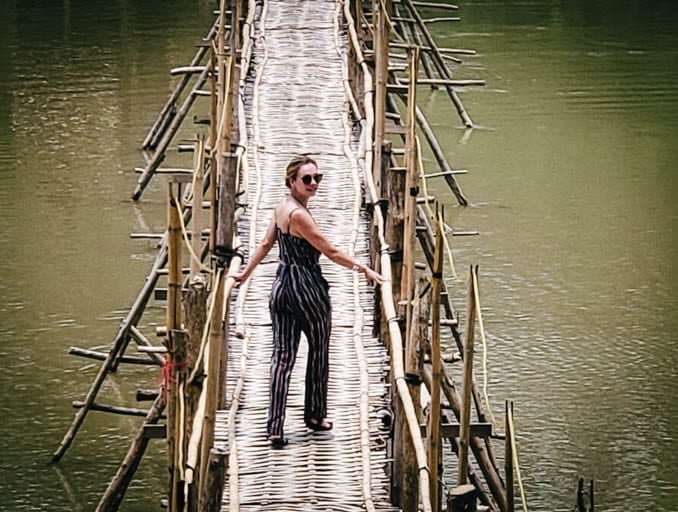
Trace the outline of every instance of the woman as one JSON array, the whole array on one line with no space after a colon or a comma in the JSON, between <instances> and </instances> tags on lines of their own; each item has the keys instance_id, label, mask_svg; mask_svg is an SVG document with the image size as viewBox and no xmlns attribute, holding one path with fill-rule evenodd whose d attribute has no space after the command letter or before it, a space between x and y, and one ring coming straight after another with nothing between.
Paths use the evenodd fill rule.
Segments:
<instances>
[{"instance_id":1,"label":"woman","mask_svg":"<svg viewBox=\"0 0 678 512\"><path fill-rule=\"evenodd\" d=\"M238 285L245 281L270 250L277 239L280 260L269 303L272 320L274 345L270 370L270 401L267 434L272 447L281 448L288 443L283 434L286 401L292 372L298 350L301 332L305 333L308 343L308 356L305 386L304 420L307 427L316 431L332 430L333 424L326 418L331 307L327 282L322 275L318 261L321 253L339 265L364 273L369 282L383 283L382 277L372 269L355 261L345 253L333 246L319 230L307 208L308 199L315 195L323 176L318 171L316 162L308 156L299 156L292 159L286 167L285 184L291 191L277 206L263 240L253 253L245 269L234 277Z\"/></svg>"}]
</instances>

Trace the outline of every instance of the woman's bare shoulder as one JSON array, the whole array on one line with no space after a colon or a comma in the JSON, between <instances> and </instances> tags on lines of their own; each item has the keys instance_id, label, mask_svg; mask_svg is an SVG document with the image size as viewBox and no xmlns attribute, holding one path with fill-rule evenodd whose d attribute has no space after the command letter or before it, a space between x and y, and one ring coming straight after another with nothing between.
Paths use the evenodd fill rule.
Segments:
<instances>
[{"instance_id":1,"label":"woman's bare shoulder","mask_svg":"<svg viewBox=\"0 0 678 512\"><path fill-rule=\"evenodd\" d=\"M293 217L297 217L302 212L308 214L308 212L295 201L286 196L276 207L274 217L277 226L285 232L287 232Z\"/></svg>"}]
</instances>

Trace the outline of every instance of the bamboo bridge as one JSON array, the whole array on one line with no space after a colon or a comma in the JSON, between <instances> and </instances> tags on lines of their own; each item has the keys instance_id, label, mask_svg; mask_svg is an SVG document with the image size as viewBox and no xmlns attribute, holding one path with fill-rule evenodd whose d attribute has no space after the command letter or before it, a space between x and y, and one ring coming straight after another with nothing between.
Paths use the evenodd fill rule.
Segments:
<instances>
[{"instance_id":1,"label":"bamboo bridge","mask_svg":"<svg viewBox=\"0 0 678 512\"><path fill-rule=\"evenodd\" d=\"M117 510L151 439L167 439L169 476L167 502L168 510L286 510L371 511L514 510L512 407L507 403L505 425L497 425L473 378L474 329L480 318L477 268L468 268L465 326L462 330L443 277L443 259L449 257L447 269L455 279L443 209L428 192L427 180L444 179L462 206L468 203L454 176L466 172L452 169L416 100L417 85L438 88L448 94L466 128L474 126L455 91L461 87L483 85L481 80L454 80L449 66L470 50L439 49L427 29L427 22L448 18L423 19L420 10L434 16L457 7L443 2L332 0L222 0L213 25L201 42L191 63L171 71L181 78L142 146L154 152L140 174L133 196L138 201L152 179L167 179L168 224L152 269L107 353L72 347L73 354L104 361L53 459L55 463L62 458L90 410L136 415L145 419L96 510ZM335 244L357 260L376 267L388 281L374 290L361 276L321 258L323 273L330 283L333 306L328 410L335 428L328 432L311 432L302 425L304 343L290 389L286 427L289 446L273 451L265 440L269 362L272 349L268 296L278 260L273 254L263 261L250 279L237 290L229 274L236 271L263 236L273 210L284 194L283 169L291 155L312 154L326 178L309 205L319 226ZM152 404L148 409L101 404L95 400L108 374L125 363L160 365L164 379L161 390L137 394ZM151 300L167 302L166 326L157 332L164 342L155 345L137 326ZM177 142L174 136L191 111L203 107L209 113L192 117L199 131L191 142ZM193 154L193 168L160 167L177 150ZM440 344L443 329L459 350L443 357ZM421 137L439 170L426 175ZM503 469L496 460L491 439L501 438ZM133 341L138 355L126 355ZM456 462L456 474L443 469Z\"/></svg>"}]
</instances>

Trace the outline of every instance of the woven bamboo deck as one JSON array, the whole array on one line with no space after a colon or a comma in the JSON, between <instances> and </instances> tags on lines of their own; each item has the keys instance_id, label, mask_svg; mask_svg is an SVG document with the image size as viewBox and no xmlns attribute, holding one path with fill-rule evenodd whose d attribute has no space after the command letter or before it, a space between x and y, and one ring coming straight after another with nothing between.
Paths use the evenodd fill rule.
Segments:
<instances>
[{"instance_id":1,"label":"woven bamboo deck","mask_svg":"<svg viewBox=\"0 0 678 512\"><path fill-rule=\"evenodd\" d=\"M265 428L268 404L269 362L272 346L268 298L277 263L277 246L252 275L248 290L240 290L231 318L242 318L243 325L231 324L231 346L227 395L230 401L240 379L242 386L235 418L235 439L228 439L228 409L217 413L216 445L228 446L232 454L225 490L222 510L331 511L394 510L389 499L389 482L385 471L387 455L385 437L377 412L386 405L384 377L387 361L383 344L372 336L373 290L356 274L321 257L323 272L330 284L333 307L328 414L335 426L331 432L313 433L303 425L303 383L307 350L303 340L290 387L285 432L290 444L283 450L272 450L267 444ZM245 93L248 135L248 151L247 202L249 210L239 225L246 254L262 238L274 207L287 191L283 183L284 165L294 153L312 153L325 177L317 195L308 204L317 223L337 246L368 264L368 222L362 208L362 173L357 162L358 133L352 127L342 80L345 75L343 56L347 43L338 6L334 1L268 0L258 7L255 27L254 72L248 79Z\"/></svg>"}]
</instances>

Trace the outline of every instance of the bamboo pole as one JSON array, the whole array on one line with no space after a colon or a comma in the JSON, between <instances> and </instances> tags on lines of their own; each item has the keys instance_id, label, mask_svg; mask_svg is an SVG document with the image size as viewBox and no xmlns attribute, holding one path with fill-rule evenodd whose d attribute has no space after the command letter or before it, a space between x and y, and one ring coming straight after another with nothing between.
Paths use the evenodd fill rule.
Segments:
<instances>
[{"instance_id":1,"label":"bamboo pole","mask_svg":"<svg viewBox=\"0 0 678 512\"><path fill-rule=\"evenodd\" d=\"M186 73L177 84L162 110L152 126L142 144L142 149L152 149L157 145L158 139L163 133L167 124L171 119L172 115L171 113L175 106L176 102L183 91L190 81L191 75ZM208 46L201 46L198 49L189 66L193 67L199 64L206 54ZM213 24L205 38L206 41L211 41L215 36L218 25L218 19Z\"/></svg>"},{"instance_id":2,"label":"bamboo pole","mask_svg":"<svg viewBox=\"0 0 678 512\"><path fill-rule=\"evenodd\" d=\"M412 334L410 338L415 341L408 348L405 368L409 391L417 417L421 422L421 415L420 395L423 348L429 344L429 327L430 305L428 288L428 280L420 278L417 284L417 299L413 309ZM393 446L394 454L394 479L398 487L397 499L395 503L401 510L416 510L418 505L417 462L411 435L404 421L396 421L395 426ZM396 417L402 417L402 414L396 411Z\"/></svg>"},{"instance_id":3,"label":"bamboo pole","mask_svg":"<svg viewBox=\"0 0 678 512\"><path fill-rule=\"evenodd\" d=\"M185 407L184 402L184 391L186 382L187 348L188 337L185 332L177 329L169 330L168 344L168 367L165 374L165 386L167 390L167 432L168 454L169 483L168 498L168 512L182 512L186 498L184 491L184 469L183 465L184 459L186 438L184 428Z\"/></svg>"},{"instance_id":4,"label":"bamboo pole","mask_svg":"<svg viewBox=\"0 0 678 512\"><path fill-rule=\"evenodd\" d=\"M192 201L192 240L193 251L196 255L201 253L202 219L203 183L203 174L205 165L204 152L204 136L199 136L196 141L194 155L194 178L191 192L193 196ZM200 270L200 262L193 258L190 259L190 277L192 278L196 276Z\"/></svg>"},{"instance_id":5,"label":"bamboo pole","mask_svg":"<svg viewBox=\"0 0 678 512\"><path fill-rule=\"evenodd\" d=\"M164 406L163 398L160 394L155 400L147 415L144 423L137 432L125 457L103 495L96 509L96 512L113 512L117 511L124 497L124 495L139 465L147 447L149 439L144 433L144 425L157 424L161 417Z\"/></svg>"},{"instance_id":6,"label":"bamboo pole","mask_svg":"<svg viewBox=\"0 0 678 512\"><path fill-rule=\"evenodd\" d=\"M460 424L460 443L457 485L461 485L467 483L468 458L468 454L470 434L470 422L472 401L472 381L474 344L475 314L474 286L475 274L472 265L469 270L468 283L467 311L464 350L464 370L463 395Z\"/></svg>"},{"instance_id":7,"label":"bamboo pole","mask_svg":"<svg viewBox=\"0 0 678 512\"><path fill-rule=\"evenodd\" d=\"M443 248L442 231L440 224L436 222L436 240L433 271L432 276L432 300L431 309L432 331L431 353L432 375L430 413L428 436L428 453L429 467L432 471L431 486L432 505L435 512L440 509L440 492L438 484L438 470L440 458L440 413L441 401L440 397L441 365L440 332L440 298L442 282L443 260L444 252Z\"/></svg>"},{"instance_id":8,"label":"bamboo pole","mask_svg":"<svg viewBox=\"0 0 678 512\"><path fill-rule=\"evenodd\" d=\"M203 392L204 384L199 378L185 384L185 416L184 427L186 442L185 479L187 487L186 494L189 512L198 510L199 486L194 483L199 482L202 474L198 473L199 468L198 459L198 450L194 438L200 439L201 402L200 398ZM188 288L182 295L182 300L185 322L185 327L188 334L188 351L187 358L189 367L193 372L201 365L199 358L202 336L207 314L206 310L207 292L204 280L200 277L191 281Z\"/></svg>"},{"instance_id":9,"label":"bamboo pole","mask_svg":"<svg viewBox=\"0 0 678 512\"><path fill-rule=\"evenodd\" d=\"M374 52L375 56L375 72L374 129L373 152L374 157L373 164L373 174L376 190L382 190L381 176L382 160L381 148L384 140L385 128L386 95L388 76L388 50L390 29L388 23L388 18L391 12L391 0L377 2L376 8Z\"/></svg>"},{"instance_id":10,"label":"bamboo pole","mask_svg":"<svg viewBox=\"0 0 678 512\"><path fill-rule=\"evenodd\" d=\"M457 199L458 203L462 206L467 206L468 202L454 177L454 172L448 162L443 150L438 141L429 123L424 114L419 107L416 107L416 114L418 126L422 131L435 158L442 171L446 182ZM393 111L397 111L397 103L389 96L389 106Z\"/></svg>"},{"instance_id":11,"label":"bamboo pole","mask_svg":"<svg viewBox=\"0 0 678 512\"><path fill-rule=\"evenodd\" d=\"M213 284L212 300L214 305L212 316L209 320L210 327L207 350L205 356L205 363L207 379L205 390L205 405L203 417L200 447L200 476L206 475L210 451L213 447L216 413L218 407L219 387L219 374L223 340L223 321L221 308L223 304L225 279L222 272L218 271ZM204 496L206 479L202 479L200 486L200 496ZM201 502L201 510L204 508Z\"/></svg>"},{"instance_id":12,"label":"bamboo pole","mask_svg":"<svg viewBox=\"0 0 678 512\"><path fill-rule=\"evenodd\" d=\"M447 79L451 79L451 75L446 66L442 56L436 45L434 40L422 19L417 10L413 5L411 0L402 0L409 8L421 31L428 43L431 49L431 55L441 77ZM445 87L459 114L466 127L470 128L473 127L473 122L464 107L455 90L451 86L447 85Z\"/></svg>"},{"instance_id":13,"label":"bamboo pole","mask_svg":"<svg viewBox=\"0 0 678 512\"><path fill-rule=\"evenodd\" d=\"M211 149L209 155L209 167L210 187L208 192L210 207L210 224L209 247L210 253L213 253L216 245L216 227L218 223L217 200L217 180L216 157L216 149L218 118L218 108L217 79L216 75L217 65L217 57L215 54L213 45L210 55L210 89L211 93L210 100L210 118L211 116L209 145Z\"/></svg>"},{"instance_id":14,"label":"bamboo pole","mask_svg":"<svg viewBox=\"0 0 678 512\"><path fill-rule=\"evenodd\" d=\"M514 491L513 468L513 454L511 440L512 435L511 426L509 419L509 410L512 415L513 407L512 402L506 401L505 406L505 470L506 492L506 512L514 512Z\"/></svg>"},{"instance_id":15,"label":"bamboo pole","mask_svg":"<svg viewBox=\"0 0 678 512\"><path fill-rule=\"evenodd\" d=\"M417 152L415 111L416 107L416 87L418 70L419 54L418 48L414 47L408 49L408 71L409 79L407 103L405 161L407 171L405 187L405 210L404 225L405 233L403 237L403 272L401 282L401 301L405 301L406 337L410 334L415 271L414 266L415 232L416 220L416 196L418 192L418 160L419 156ZM406 339L406 347L410 342Z\"/></svg>"},{"instance_id":16,"label":"bamboo pole","mask_svg":"<svg viewBox=\"0 0 678 512\"><path fill-rule=\"evenodd\" d=\"M206 512L220 512L221 510L225 476L227 471L228 457L228 452L222 449L212 448L209 454L208 468L206 478L205 492L201 498L201 503L204 503L204 508L200 509Z\"/></svg>"},{"instance_id":17,"label":"bamboo pole","mask_svg":"<svg viewBox=\"0 0 678 512\"><path fill-rule=\"evenodd\" d=\"M402 168L395 168L391 167L388 173L387 187L388 209L385 228L385 240L391 254L392 272L393 281L400 284L402 279L403 245L403 239L405 232L404 228L406 191L405 183L406 175ZM397 305L400 299L400 289L396 287L395 292L394 301ZM390 142L386 148L388 152L384 157L390 160L391 156L391 146Z\"/></svg>"},{"instance_id":18,"label":"bamboo pole","mask_svg":"<svg viewBox=\"0 0 678 512\"><path fill-rule=\"evenodd\" d=\"M185 348L182 344L182 340L176 329L181 325L181 305L180 298L181 276L181 225L179 217L179 211L174 194L174 184L170 181L168 188L168 290L166 318L166 330L169 334L168 343L168 355L165 386L167 391L168 411L167 432L169 467L169 512L179 512L183 504L183 491L180 481L181 464L179 458L182 451L182 441L179 434L184 426L180 424L181 410L179 401L183 392L175 375L175 371L185 361Z\"/></svg>"},{"instance_id":19,"label":"bamboo pole","mask_svg":"<svg viewBox=\"0 0 678 512\"><path fill-rule=\"evenodd\" d=\"M200 90L206 80L209 73L209 66L205 66L204 70L197 79L192 90L191 94L187 95L182 105L161 139L153 156L144 169L144 170L139 178L132 197L135 202L140 198L144 190L150 181L155 171L162 162L166 155L166 151L188 112L192 106L196 96L195 91Z\"/></svg>"},{"instance_id":20,"label":"bamboo pole","mask_svg":"<svg viewBox=\"0 0 678 512\"><path fill-rule=\"evenodd\" d=\"M179 210L176 202L181 194L181 188L179 184L179 192L175 198L174 193L174 184L170 182L168 186L168 287L167 309L166 316L166 328L168 333L180 326L181 312L180 292L181 284L181 245L182 241L181 228L181 222L179 216Z\"/></svg>"}]
</instances>

